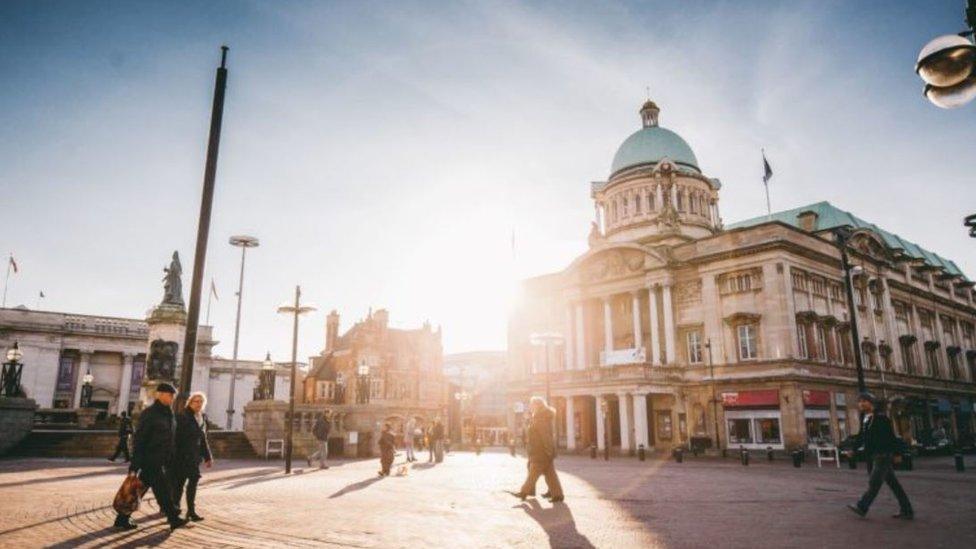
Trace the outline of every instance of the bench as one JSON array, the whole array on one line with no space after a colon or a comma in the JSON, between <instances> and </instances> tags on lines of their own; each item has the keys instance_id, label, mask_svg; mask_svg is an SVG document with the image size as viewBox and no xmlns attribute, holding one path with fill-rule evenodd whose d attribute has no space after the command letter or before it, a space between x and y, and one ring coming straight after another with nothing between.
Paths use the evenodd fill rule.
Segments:
<instances>
[{"instance_id":1,"label":"bench","mask_svg":"<svg viewBox=\"0 0 976 549\"><path fill-rule=\"evenodd\" d=\"M285 444L283 439L267 439L266 442L265 455L265 459L268 460L271 453L276 453L282 458L284 458L284 448Z\"/></svg>"}]
</instances>

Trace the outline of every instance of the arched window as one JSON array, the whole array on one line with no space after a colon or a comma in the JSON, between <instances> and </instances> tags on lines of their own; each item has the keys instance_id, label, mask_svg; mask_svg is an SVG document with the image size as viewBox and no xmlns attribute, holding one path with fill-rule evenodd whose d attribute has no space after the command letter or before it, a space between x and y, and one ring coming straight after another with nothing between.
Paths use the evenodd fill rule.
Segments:
<instances>
[{"instance_id":1,"label":"arched window","mask_svg":"<svg viewBox=\"0 0 976 549\"><path fill-rule=\"evenodd\" d=\"M685 193L683 190L679 189L676 194L677 205L676 205L678 212L684 212L684 197Z\"/></svg>"},{"instance_id":2,"label":"arched window","mask_svg":"<svg viewBox=\"0 0 976 549\"><path fill-rule=\"evenodd\" d=\"M622 199L622 208L623 216L625 217L629 216L629 204L628 199L625 195Z\"/></svg>"},{"instance_id":3,"label":"arched window","mask_svg":"<svg viewBox=\"0 0 976 549\"><path fill-rule=\"evenodd\" d=\"M640 190L634 192L634 197L635 215L640 215L642 212L642 203L640 194Z\"/></svg>"},{"instance_id":4,"label":"arched window","mask_svg":"<svg viewBox=\"0 0 976 549\"><path fill-rule=\"evenodd\" d=\"M655 191L653 187L649 187L648 190L647 196L648 212L653 212L655 209Z\"/></svg>"}]
</instances>

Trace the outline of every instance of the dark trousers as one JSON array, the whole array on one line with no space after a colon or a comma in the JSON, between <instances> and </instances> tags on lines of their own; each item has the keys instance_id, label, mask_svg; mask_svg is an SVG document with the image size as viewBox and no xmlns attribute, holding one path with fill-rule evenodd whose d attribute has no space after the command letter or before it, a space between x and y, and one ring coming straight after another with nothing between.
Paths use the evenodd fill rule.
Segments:
<instances>
[{"instance_id":1,"label":"dark trousers","mask_svg":"<svg viewBox=\"0 0 976 549\"><path fill-rule=\"evenodd\" d=\"M887 484L897 498L901 511L911 513L912 507L907 495L894 474L893 465L893 457L889 454L874 455L870 463L871 469L868 488L857 504L862 510L867 511L879 492L882 484Z\"/></svg>"},{"instance_id":2,"label":"dark trousers","mask_svg":"<svg viewBox=\"0 0 976 549\"><path fill-rule=\"evenodd\" d=\"M394 451L383 451L381 454L381 473L385 475L389 475L392 464L394 460Z\"/></svg>"},{"instance_id":3,"label":"dark trousers","mask_svg":"<svg viewBox=\"0 0 976 549\"><path fill-rule=\"evenodd\" d=\"M119 457L119 455L124 454L125 458L125 462L129 462L131 458L128 446L128 442L127 437L120 437L113 455L110 459L113 461Z\"/></svg>"},{"instance_id":4,"label":"dark trousers","mask_svg":"<svg viewBox=\"0 0 976 549\"><path fill-rule=\"evenodd\" d=\"M199 471L187 470L175 470L173 477L173 490L175 506L179 509L183 495L185 486L187 510L191 514L195 513L195 498L200 477Z\"/></svg>"},{"instance_id":5,"label":"dark trousers","mask_svg":"<svg viewBox=\"0 0 976 549\"><path fill-rule=\"evenodd\" d=\"M179 516L173 501L172 492L173 487L169 472L166 467L156 466L149 468L143 469L139 475L140 480L152 491L157 503L157 505L167 518L171 522ZM119 514L116 519L116 524L128 520L128 516Z\"/></svg>"},{"instance_id":6,"label":"dark trousers","mask_svg":"<svg viewBox=\"0 0 976 549\"><path fill-rule=\"evenodd\" d=\"M530 460L528 463L528 472L526 480L521 489L521 493L525 495L535 495L536 490L535 487L540 476L544 476L550 495L554 497L563 497L563 491L554 464L554 460L549 459L544 461Z\"/></svg>"}]
</instances>

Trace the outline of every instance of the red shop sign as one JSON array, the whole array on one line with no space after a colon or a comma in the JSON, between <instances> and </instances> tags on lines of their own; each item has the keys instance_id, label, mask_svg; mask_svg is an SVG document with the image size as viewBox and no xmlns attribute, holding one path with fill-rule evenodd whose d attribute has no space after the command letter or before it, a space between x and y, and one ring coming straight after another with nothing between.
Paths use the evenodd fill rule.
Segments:
<instances>
[{"instance_id":1,"label":"red shop sign","mask_svg":"<svg viewBox=\"0 0 976 549\"><path fill-rule=\"evenodd\" d=\"M724 406L728 408L743 407L774 406L779 406L779 391L774 388L769 390L759 390L722 393L722 401Z\"/></svg>"},{"instance_id":2,"label":"red shop sign","mask_svg":"<svg viewBox=\"0 0 976 549\"><path fill-rule=\"evenodd\" d=\"M829 407L830 399L830 394L828 391L812 390L803 390L802 393L804 405L809 406L816 406Z\"/></svg>"}]
</instances>

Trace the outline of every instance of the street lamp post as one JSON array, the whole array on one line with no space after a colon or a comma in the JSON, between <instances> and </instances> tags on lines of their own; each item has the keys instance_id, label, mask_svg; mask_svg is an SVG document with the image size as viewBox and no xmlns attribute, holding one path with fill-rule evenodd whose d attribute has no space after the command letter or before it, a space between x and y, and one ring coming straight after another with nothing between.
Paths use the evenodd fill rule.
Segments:
<instances>
[{"instance_id":1,"label":"street lamp post","mask_svg":"<svg viewBox=\"0 0 976 549\"><path fill-rule=\"evenodd\" d=\"M291 469L293 443L294 409L295 388L297 373L297 356L298 324L299 316L317 310L313 305L300 305L301 293L300 286L296 285L295 292L294 305L285 304L278 307L277 312L284 314L293 314L292 358L289 397L289 408L287 420L285 457L286 463L285 473L290 475Z\"/></svg>"},{"instance_id":2,"label":"street lamp post","mask_svg":"<svg viewBox=\"0 0 976 549\"><path fill-rule=\"evenodd\" d=\"M866 387L863 366L863 358L860 346L860 339L857 321L856 306L853 290L852 273L855 269L851 264L847 250L848 243L853 234L849 226L838 227L834 232L841 255L843 269L850 321L853 351L856 369L858 392L866 392Z\"/></svg>"},{"instance_id":3,"label":"street lamp post","mask_svg":"<svg viewBox=\"0 0 976 549\"><path fill-rule=\"evenodd\" d=\"M716 382L714 370L714 365L712 351L712 346L709 337L706 341L705 346L708 352L708 356L711 382L713 415L715 436L715 442L716 452L721 450L719 429L718 410L718 402L716 388Z\"/></svg>"},{"instance_id":4,"label":"street lamp post","mask_svg":"<svg viewBox=\"0 0 976 549\"><path fill-rule=\"evenodd\" d=\"M936 106L947 109L961 107L976 98L976 46L970 39L976 39L976 0L967 0L966 19L969 30L954 34L940 36L927 43L922 49L918 57L915 70L925 83L923 94Z\"/></svg>"},{"instance_id":5,"label":"street lamp post","mask_svg":"<svg viewBox=\"0 0 976 549\"><path fill-rule=\"evenodd\" d=\"M23 367L23 363L20 362L23 356L23 352L19 348L19 343L15 341L13 347L8 350L6 355L7 361L3 364L2 377L0 381L0 387L2 387L2 396L9 397L15 397L19 396L20 390L20 383Z\"/></svg>"},{"instance_id":6,"label":"street lamp post","mask_svg":"<svg viewBox=\"0 0 976 549\"><path fill-rule=\"evenodd\" d=\"M93 377L90 370L88 370L82 379L83 383L80 401L80 408L87 408L91 407L91 401L93 389L92 385Z\"/></svg>"},{"instance_id":7,"label":"street lamp post","mask_svg":"<svg viewBox=\"0 0 976 549\"><path fill-rule=\"evenodd\" d=\"M233 416L235 412L235 390L238 362L238 351L241 309L245 262L246 252L248 248L253 248L259 246L259 240L255 237L244 235L236 235L229 238L229 243L233 246L241 248L241 260L239 282L239 288L237 294L237 303L232 362L232 374L230 382L230 392L228 402L226 425L226 430L231 430L233 425Z\"/></svg>"}]
</instances>

